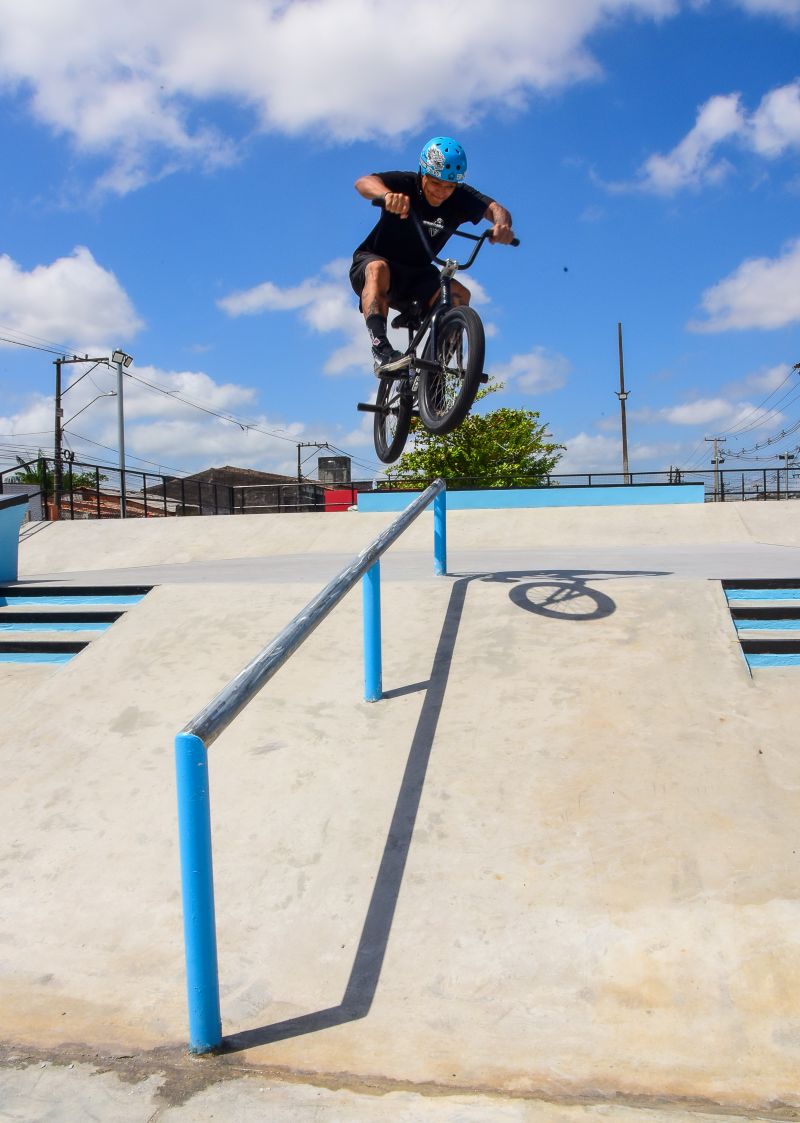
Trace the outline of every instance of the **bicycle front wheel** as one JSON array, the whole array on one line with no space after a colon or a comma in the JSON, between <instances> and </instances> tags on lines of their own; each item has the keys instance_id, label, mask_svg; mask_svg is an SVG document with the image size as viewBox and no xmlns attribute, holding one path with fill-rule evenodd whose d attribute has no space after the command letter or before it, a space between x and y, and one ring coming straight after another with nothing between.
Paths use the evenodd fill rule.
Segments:
<instances>
[{"instance_id":1,"label":"bicycle front wheel","mask_svg":"<svg viewBox=\"0 0 800 1123\"><path fill-rule=\"evenodd\" d=\"M447 310L436 324L436 352L434 356L426 349L425 358L434 360L438 369L422 371L419 384L419 411L422 422L431 433L439 435L449 433L459 425L469 412L478 391L484 363L485 341L483 325L477 313L469 306L457 306Z\"/></svg>"},{"instance_id":2,"label":"bicycle front wheel","mask_svg":"<svg viewBox=\"0 0 800 1123\"><path fill-rule=\"evenodd\" d=\"M388 378L381 379L376 401L377 410L374 415L374 445L379 459L384 463L391 463L397 459L403 451L409 432L412 413L411 391L408 377L396 379Z\"/></svg>"}]
</instances>

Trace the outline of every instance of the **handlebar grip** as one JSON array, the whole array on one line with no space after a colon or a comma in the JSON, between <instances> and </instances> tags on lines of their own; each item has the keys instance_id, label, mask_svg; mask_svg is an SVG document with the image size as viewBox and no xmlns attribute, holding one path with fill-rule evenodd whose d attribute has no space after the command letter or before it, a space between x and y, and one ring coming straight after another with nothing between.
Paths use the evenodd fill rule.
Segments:
<instances>
[{"instance_id":1,"label":"handlebar grip","mask_svg":"<svg viewBox=\"0 0 800 1123\"><path fill-rule=\"evenodd\" d=\"M384 206L384 197L376 198L371 200L371 205L376 207L383 208Z\"/></svg>"},{"instance_id":2,"label":"handlebar grip","mask_svg":"<svg viewBox=\"0 0 800 1123\"><path fill-rule=\"evenodd\" d=\"M520 240L519 238L515 238L511 241L510 245L513 247L518 247L520 244Z\"/></svg>"}]
</instances>

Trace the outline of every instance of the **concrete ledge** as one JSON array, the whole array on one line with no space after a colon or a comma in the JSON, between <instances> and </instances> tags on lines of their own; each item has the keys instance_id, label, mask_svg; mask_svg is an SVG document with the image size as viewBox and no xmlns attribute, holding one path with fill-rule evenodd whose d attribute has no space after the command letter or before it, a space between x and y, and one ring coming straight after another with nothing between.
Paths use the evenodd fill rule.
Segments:
<instances>
[{"instance_id":1,"label":"concrete ledge","mask_svg":"<svg viewBox=\"0 0 800 1123\"><path fill-rule=\"evenodd\" d=\"M0 581L16 581L18 574L18 555L19 533L27 505L27 496L0 496Z\"/></svg>"},{"instance_id":2,"label":"concrete ledge","mask_svg":"<svg viewBox=\"0 0 800 1123\"><path fill-rule=\"evenodd\" d=\"M612 485L591 487L577 486L563 486L522 489L497 489L473 491L449 491L447 497L448 510L616 506L704 503L704 485L697 483L673 484ZM420 491L374 491L358 493L358 511L400 511L418 495Z\"/></svg>"}]
</instances>

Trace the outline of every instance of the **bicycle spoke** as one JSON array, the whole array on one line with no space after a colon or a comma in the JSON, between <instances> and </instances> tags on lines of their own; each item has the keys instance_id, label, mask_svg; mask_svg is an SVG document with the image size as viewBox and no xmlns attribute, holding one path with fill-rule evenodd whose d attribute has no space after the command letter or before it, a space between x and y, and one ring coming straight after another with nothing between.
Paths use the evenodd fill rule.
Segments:
<instances>
[{"instance_id":1,"label":"bicycle spoke","mask_svg":"<svg viewBox=\"0 0 800 1123\"><path fill-rule=\"evenodd\" d=\"M439 341L438 351L442 369L431 380L430 404L436 414L443 416L451 410L460 393L464 376L466 341L459 327Z\"/></svg>"}]
</instances>

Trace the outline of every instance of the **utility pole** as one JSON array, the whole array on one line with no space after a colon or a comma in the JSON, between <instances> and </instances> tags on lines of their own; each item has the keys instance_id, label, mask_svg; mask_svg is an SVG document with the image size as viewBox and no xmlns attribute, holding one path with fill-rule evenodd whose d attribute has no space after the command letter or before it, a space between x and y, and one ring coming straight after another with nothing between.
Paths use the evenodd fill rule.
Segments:
<instances>
[{"instance_id":1,"label":"utility pole","mask_svg":"<svg viewBox=\"0 0 800 1123\"><path fill-rule=\"evenodd\" d=\"M301 457L301 449L306 447L320 449L331 447L327 443L315 442L301 442L297 444L297 501L296 506L299 512L301 505L301 499L300 486L302 482Z\"/></svg>"},{"instance_id":2,"label":"utility pole","mask_svg":"<svg viewBox=\"0 0 800 1123\"><path fill-rule=\"evenodd\" d=\"M120 491L120 517L125 518L127 514L126 495L125 461L124 424L123 373L123 367L128 368L131 364L134 358L117 348L112 354L111 361L115 366L117 371L117 407L118 429L119 461Z\"/></svg>"},{"instance_id":3,"label":"utility pole","mask_svg":"<svg viewBox=\"0 0 800 1123\"><path fill-rule=\"evenodd\" d=\"M301 462L301 449L307 447L321 449L330 447L327 443L313 442L302 442L297 444L297 481L298 485L302 483Z\"/></svg>"},{"instance_id":4,"label":"utility pole","mask_svg":"<svg viewBox=\"0 0 800 1123\"><path fill-rule=\"evenodd\" d=\"M628 456L626 413L626 402L629 393L625 391L622 328L622 324L618 321L618 342L620 385L620 389L616 396L620 400L621 418L622 446L624 484L630 484Z\"/></svg>"},{"instance_id":5,"label":"utility pole","mask_svg":"<svg viewBox=\"0 0 800 1123\"><path fill-rule=\"evenodd\" d=\"M60 358L53 362L56 368L55 383L55 420L54 443L54 501L53 518L56 520L60 519L61 509L61 498L63 487L62 464L62 420L63 416L62 397L62 373L61 369L64 359Z\"/></svg>"},{"instance_id":6,"label":"utility pole","mask_svg":"<svg viewBox=\"0 0 800 1123\"><path fill-rule=\"evenodd\" d=\"M719 464L724 463L724 459L720 455L718 447L719 443L725 443L726 437L708 437L703 439L708 442L713 442L714 481L714 501L717 502L719 494Z\"/></svg>"},{"instance_id":7,"label":"utility pole","mask_svg":"<svg viewBox=\"0 0 800 1123\"><path fill-rule=\"evenodd\" d=\"M68 424L100 397L111 396L118 396L118 416L120 451L121 494L120 503L121 516L125 517L124 448L124 433L122 399L122 366L128 367L132 361L131 357L120 351L115 351L112 358L105 356L62 357L54 361L56 369L55 392L54 476L54 518L59 520L61 512L61 500L63 489L63 453L62 446L64 429L62 399L65 394L75 386L97 366L102 363L108 365L111 361L117 366L118 376L118 388L116 392L102 393L81 408L67 423ZM70 364L90 364L94 364L66 388L62 390L62 366Z\"/></svg>"},{"instance_id":8,"label":"utility pole","mask_svg":"<svg viewBox=\"0 0 800 1123\"><path fill-rule=\"evenodd\" d=\"M783 459L785 463L786 497L789 498L790 485L789 474L789 462L794 460L796 455L795 453L784 452L784 453L779 454L779 459Z\"/></svg>"}]
</instances>

